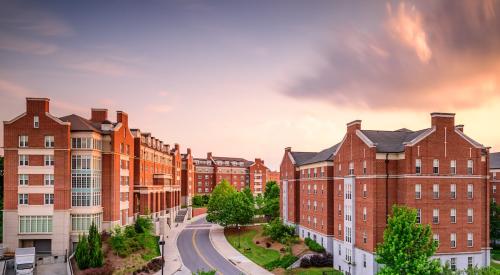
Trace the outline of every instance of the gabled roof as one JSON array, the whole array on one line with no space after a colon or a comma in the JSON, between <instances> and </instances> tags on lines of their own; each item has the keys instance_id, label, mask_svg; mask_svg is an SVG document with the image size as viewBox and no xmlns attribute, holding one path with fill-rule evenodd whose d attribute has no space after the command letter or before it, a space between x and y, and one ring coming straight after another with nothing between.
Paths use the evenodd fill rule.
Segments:
<instances>
[{"instance_id":1,"label":"gabled roof","mask_svg":"<svg viewBox=\"0 0 500 275\"><path fill-rule=\"evenodd\" d=\"M315 155L303 162L302 165L316 163L331 160L333 159L333 156L337 148L340 144L341 143L338 143L328 148L323 150L318 153L315 153Z\"/></svg>"},{"instance_id":2,"label":"gabled roof","mask_svg":"<svg viewBox=\"0 0 500 275\"><path fill-rule=\"evenodd\" d=\"M360 130L365 136L375 144L377 152L388 153L404 152L404 143L411 141L429 129L424 129L417 131L412 131L405 128L394 131L365 130Z\"/></svg>"},{"instance_id":3,"label":"gabled roof","mask_svg":"<svg viewBox=\"0 0 500 275\"><path fill-rule=\"evenodd\" d=\"M99 123L95 123L91 121L77 115L73 114L71 115L65 116L60 118L60 120L71 123L71 131L91 131L99 133L102 133Z\"/></svg>"},{"instance_id":4,"label":"gabled roof","mask_svg":"<svg viewBox=\"0 0 500 275\"><path fill-rule=\"evenodd\" d=\"M500 152L496 152L494 153L490 153L490 169L500 169Z\"/></svg>"},{"instance_id":5,"label":"gabled roof","mask_svg":"<svg viewBox=\"0 0 500 275\"><path fill-rule=\"evenodd\" d=\"M296 165L301 165L305 162L313 157L318 153L314 152L293 152L293 151L289 153L291 153Z\"/></svg>"}]
</instances>

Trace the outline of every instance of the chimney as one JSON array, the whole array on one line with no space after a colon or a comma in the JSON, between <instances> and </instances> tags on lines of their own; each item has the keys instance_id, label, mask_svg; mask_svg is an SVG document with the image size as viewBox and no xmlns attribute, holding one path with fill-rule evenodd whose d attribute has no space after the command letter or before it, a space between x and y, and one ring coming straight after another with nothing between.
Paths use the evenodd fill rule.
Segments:
<instances>
[{"instance_id":1,"label":"chimney","mask_svg":"<svg viewBox=\"0 0 500 275\"><path fill-rule=\"evenodd\" d=\"M286 153L291 152L291 149L293 148L289 147L285 147L285 152L288 152Z\"/></svg>"},{"instance_id":2,"label":"chimney","mask_svg":"<svg viewBox=\"0 0 500 275\"><path fill-rule=\"evenodd\" d=\"M166 147L166 151L169 152L170 152L170 144L167 144Z\"/></svg>"},{"instance_id":3,"label":"chimney","mask_svg":"<svg viewBox=\"0 0 500 275\"><path fill-rule=\"evenodd\" d=\"M462 124L458 125L455 127L462 132L464 132L464 125Z\"/></svg>"},{"instance_id":4,"label":"chimney","mask_svg":"<svg viewBox=\"0 0 500 275\"><path fill-rule=\"evenodd\" d=\"M117 111L117 122L122 123L123 125L127 127L128 125L128 114L122 111Z\"/></svg>"},{"instance_id":5,"label":"chimney","mask_svg":"<svg viewBox=\"0 0 500 275\"><path fill-rule=\"evenodd\" d=\"M212 157L212 152L208 152L207 155L207 159L211 159Z\"/></svg>"},{"instance_id":6,"label":"chimney","mask_svg":"<svg viewBox=\"0 0 500 275\"><path fill-rule=\"evenodd\" d=\"M191 148L187 148L187 154L190 155L191 155Z\"/></svg>"},{"instance_id":7,"label":"chimney","mask_svg":"<svg viewBox=\"0 0 500 275\"><path fill-rule=\"evenodd\" d=\"M454 128L455 126L454 122L455 123L454 119L455 115L454 113L446 113L435 112L431 113L431 125L434 127L439 128L443 128L445 127L450 128Z\"/></svg>"},{"instance_id":8,"label":"chimney","mask_svg":"<svg viewBox=\"0 0 500 275\"><path fill-rule=\"evenodd\" d=\"M354 132L356 130L361 130L361 122L363 121L359 120L355 120L349 123L347 123L347 132Z\"/></svg>"},{"instance_id":9,"label":"chimney","mask_svg":"<svg viewBox=\"0 0 500 275\"><path fill-rule=\"evenodd\" d=\"M175 143L174 146L175 146L175 150L178 151L180 150L180 147L178 143Z\"/></svg>"},{"instance_id":10,"label":"chimney","mask_svg":"<svg viewBox=\"0 0 500 275\"><path fill-rule=\"evenodd\" d=\"M102 122L108 119L108 110L106 109L92 108L91 111L91 119L89 119L93 122Z\"/></svg>"},{"instance_id":11,"label":"chimney","mask_svg":"<svg viewBox=\"0 0 500 275\"><path fill-rule=\"evenodd\" d=\"M47 98L26 98L26 109L28 114L41 114L48 113L49 111L49 101L51 101Z\"/></svg>"},{"instance_id":12,"label":"chimney","mask_svg":"<svg viewBox=\"0 0 500 275\"><path fill-rule=\"evenodd\" d=\"M264 164L264 162L259 158L255 158L255 163L260 163Z\"/></svg>"}]
</instances>

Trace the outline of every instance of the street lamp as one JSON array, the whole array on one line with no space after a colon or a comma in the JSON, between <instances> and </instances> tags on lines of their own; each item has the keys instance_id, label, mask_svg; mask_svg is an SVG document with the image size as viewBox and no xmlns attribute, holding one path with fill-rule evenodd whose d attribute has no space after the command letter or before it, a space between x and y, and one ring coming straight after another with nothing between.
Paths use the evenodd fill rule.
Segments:
<instances>
[{"instance_id":1,"label":"street lamp","mask_svg":"<svg viewBox=\"0 0 500 275\"><path fill-rule=\"evenodd\" d=\"M240 226L238 223L238 248L241 248L240 239Z\"/></svg>"},{"instance_id":2,"label":"street lamp","mask_svg":"<svg viewBox=\"0 0 500 275\"><path fill-rule=\"evenodd\" d=\"M160 242L159 240L159 245L163 246L162 247L162 270L161 274L163 275L164 273L163 271L165 262L164 257L164 248L165 242L166 241L162 240Z\"/></svg>"}]
</instances>

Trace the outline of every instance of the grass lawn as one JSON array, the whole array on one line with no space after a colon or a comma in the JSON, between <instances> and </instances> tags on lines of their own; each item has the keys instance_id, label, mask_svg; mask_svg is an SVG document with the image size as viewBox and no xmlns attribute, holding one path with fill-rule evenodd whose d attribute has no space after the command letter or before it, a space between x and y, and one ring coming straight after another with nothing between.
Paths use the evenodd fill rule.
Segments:
<instances>
[{"instance_id":1,"label":"grass lawn","mask_svg":"<svg viewBox=\"0 0 500 275\"><path fill-rule=\"evenodd\" d=\"M321 268L300 268L289 270L287 270L285 274L290 275L322 275L324 271L328 273L325 274L332 275L339 275L343 274L341 272L330 267L325 267Z\"/></svg>"},{"instance_id":2,"label":"grass lawn","mask_svg":"<svg viewBox=\"0 0 500 275\"><path fill-rule=\"evenodd\" d=\"M242 230L241 235L241 246L242 247L238 248L238 232L226 232L226 237L230 244L235 248L241 253L254 262L261 266L263 266L270 262L271 262L280 258L280 252L272 249L267 249L263 247L257 245L253 242L253 238L258 234L257 230L253 229L251 230Z\"/></svg>"},{"instance_id":3,"label":"grass lawn","mask_svg":"<svg viewBox=\"0 0 500 275\"><path fill-rule=\"evenodd\" d=\"M491 262L491 267L496 269L500 271L500 264L496 263L492 261Z\"/></svg>"}]
</instances>

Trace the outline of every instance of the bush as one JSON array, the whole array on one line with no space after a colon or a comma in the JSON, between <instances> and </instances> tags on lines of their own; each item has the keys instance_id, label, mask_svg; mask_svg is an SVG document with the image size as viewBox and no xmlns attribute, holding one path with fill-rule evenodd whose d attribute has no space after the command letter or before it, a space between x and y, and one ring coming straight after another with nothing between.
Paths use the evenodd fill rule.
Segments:
<instances>
[{"instance_id":1,"label":"bush","mask_svg":"<svg viewBox=\"0 0 500 275\"><path fill-rule=\"evenodd\" d=\"M80 270L83 270L89 268L90 266L89 247L88 240L86 235L82 235L84 236L79 236L79 241L76 248L75 253L75 258L77 265Z\"/></svg>"},{"instance_id":2,"label":"bush","mask_svg":"<svg viewBox=\"0 0 500 275\"><path fill-rule=\"evenodd\" d=\"M300 266L302 268L307 268L311 267L311 263L308 257L305 257L301 259Z\"/></svg>"},{"instance_id":3,"label":"bush","mask_svg":"<svg viewBox=\"0 0 500 275\"><path fill-rule=\"evenodd\" d=\"M198 195L194 195L192 199L192 206L196 208L197 207L203 207L207 206L209 201L210 197L209 195L202 195L204 196Z\"/></svg>"},{"instance_id":4,"label":"bush","mask_svg":"<svg viewBox=\"0 0 500 275\"><path fill-rule=\"evenodd\" d=\"M290 254L287 254L280 258L268 263L264 266L267 270L272 270L280 267L285 269L292 265L298 259L297 257Z\"/></svg>"},{"instance_id":5,"label":"bush","mask_svg":"<svg viewBox=\"0 0 500 275\"><path fill-rule=\"evenodd\" d=\"M90 268L85 270L80 274L87 275L109 275L113 273L113 267L109 264L105 264L104 266L97 268Z\"/></svg>"},{"instance_id":6,"label":"bush","mask_svg":"<svg viewBox=\"0 0 500 275\"><path fill-rule=\"evenodd\" d=\"M308 237L305 239L305 243L309 248L310 250L316 252L321 253L325 252L325 251L324 247L320 245L320 244Z\"/></svg>"},{"instance_id":7,"label":"bush","mask_svg":"<svg viewBox=\"0 0 500 275\"><path fill-rule=\"evenodd\" d=\"M333 266L333 256L330 254L321 254L319 255L313 255L309 257L304 257L301 261L300 263L300 267L304 268L315 267L329 267Z\"/></svg>"},{"instance_id":8,"label":"bush","mask_svg":"<svg viewBox=\"0 0 500 275\"><path fill-rule=\"evenodd\" d=\"M264 232L263 230L264 235L268 236L272 239L281 243L284 244L291 240L294 236L295 232L295 227L291 226L288 226L282 223L283 222L279 219L274 219L268 224L264 226Z\"/></svg>"},{"instance_id":9,"label":"bush","mask_svg":"<svg viewBox=\"0 0 500 275\"><path fill-rule=\"evenodd\" d=\"M109 242L112 249L119 257L126 257L139 250L144 249L144 252L140 254L144 260L151 260L160 254L158 244L158 237L153 234L153 225L151 219L146 217L139 217L134 225L126 226L124 229L117 227L113 230Z\"/></svg>"},{"instance_id":10,"label":"bush","mask_svg":"<svg viewBox=\"0 0 500 275\"><path fill-rule=\"evenodd\" d=\"M141 234L139 233L149 232L153 230L153 224L151 219L152 218L139 216L135 222L134 226L136 233Z\"/></svg>"}]
</instances>

